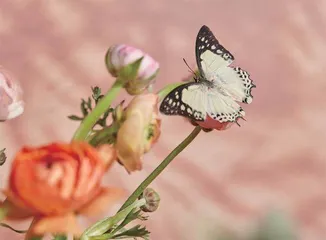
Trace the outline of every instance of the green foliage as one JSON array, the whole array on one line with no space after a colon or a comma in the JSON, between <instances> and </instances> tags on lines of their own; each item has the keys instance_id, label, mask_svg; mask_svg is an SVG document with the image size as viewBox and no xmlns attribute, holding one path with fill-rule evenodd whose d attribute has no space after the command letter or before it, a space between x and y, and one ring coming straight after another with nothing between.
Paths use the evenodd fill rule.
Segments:
<instances>
[{"instance_id":1,"label":"green foliage","mask_svg":"<svg viewBox=\"0 0 326 240\"><path fill-rule=\"evenodd\" d=\"M67 236L58 234L59 235L55 235L53 239L54 240L67 240L68 239Z\"/></svg>"},{"instance_id":2,"label":"green foliage","mask_svg":"<svg viewBox=\"0 0 326 240\"><path fill-rule=\"evenodd\" d=\"M139 68L141 63L143 59L143 57L140 58L134 62L129 64L125 66L121 69L120 68L119 74L119 78L122 82L126 84L127 83L136 79L137 77Z\"/></svg>"},{"instance_id":3,"label":"green foliage","mask_svg":"<svg viewBox=\"0 0 326 240\"><path fill-rule=\"evenodd\" d=\"M68 116L68 118L74 121L83 121L85 117L89 114L98 103L104 95L102 95L101 90L99 87L95 86L96 87L91 87L92 91L92 96L87 98L87 100L83 99L81 101L80 107L82 115L81 117L76 115L72 115ZM102 127L106 127L106 121L110 113L111 113L115 110L112 108L108 108L101 118L99 118L95 125L98 125Z\"/></svg>"},{"instance_id":4,"label":"green foliage","mask_svg":"<svg viewBox=\"0 0 326 240\"><path fill-rule=\"evenodd\" d=\"M141 226L141 225L137 225L121 233L117 234L112 237L112 239L126 239L131 237L136 238L141 238L145 240L149 240L149 236L150 232L144 227Z\"/></svg>"}]
</instances>

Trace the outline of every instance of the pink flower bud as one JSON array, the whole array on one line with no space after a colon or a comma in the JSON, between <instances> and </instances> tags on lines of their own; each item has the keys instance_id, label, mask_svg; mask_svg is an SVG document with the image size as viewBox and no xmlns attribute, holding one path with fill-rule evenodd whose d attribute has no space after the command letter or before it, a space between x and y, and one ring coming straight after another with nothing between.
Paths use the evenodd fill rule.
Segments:
<instances>
[{"instance_id":1,"label":"pink flower bud","mask_svg":"<svg viewBox=\"0 0 326 240\"><path fill-rule=\"evenodd\" d=\"M109 72L115 77L119 77L120 80L124 82L124 86L128 93L132 95L137 95L141 93L151 85L159 69L159 64L151 57L147 54L140 50L136 48L122 44L118 45L115 45L110 48L106 56L106 62ZM140 65L136 62L141 59ZM126 67L131 67L131 68L126 71Z\"/></svg>"},{"instance_id":2,"label":"pink flower bud","mask_svg":"<svg viewBox=\"0 0 326 240\"><path fill-rule=\"evenodd\" d=\"M3 121L7 120L12 119L22 114L24 110L24 102L22 98L23 93L19 83L14 79L12 77L4 68L0 66L0 121Z\"/></svg>"}]
</instances>

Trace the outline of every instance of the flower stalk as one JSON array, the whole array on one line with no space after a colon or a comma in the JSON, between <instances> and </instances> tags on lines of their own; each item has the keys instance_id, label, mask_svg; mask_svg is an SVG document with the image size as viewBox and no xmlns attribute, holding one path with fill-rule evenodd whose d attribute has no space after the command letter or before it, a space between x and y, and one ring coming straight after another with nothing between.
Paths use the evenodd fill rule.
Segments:
<instances>
[{"instance_id":1,"label":"flower stalk","mask_svg":"<svg viewBox=\"0 0 326 240\"><path fill-rule=\"evenodd\" d=\"M130 205L121 211L120 211L115 215L111 217L106 218L96 223L90 227L85 230L80 239L80 240L99 239L110 239L113 235L109 233L110 234L103 234L110 229L115 225L121 221L126 218L126 217L133 209L138 208L145 205L147 200L143 199L139 199L141 200L135 201Z\"/></svg>"},{"instance_id":2,"label":"flower stalk","mask_svg":"<svg viewBox=\"0 0 326 240\"><path fill-rule=\"evenodd\" d=\"M189 136L185 139L170 153L154 171L145 179L129 197L119 210L118 212L122 211L124 209L130 205L137 200L137 199L143 192L158 176L172 161L175 157L189 145L201 131L201 127L198 126L194 128L194 129L189 135Z\"/></svg>"},{"instance_id":3,"label":"flower stalk","mask_svg":"<svg viewBox=\"0 0 326 240\"><path fill-rule=\"evenodd\" d=\"M102 114L104 114L110 106L112 102L116 97L122 88L123 87L123 83L118 79L117 79L111 88L99 102L93 110L93 111L88 114L82 122L76 131L73 137L73 140L81 140L81 141L85 140L89 133L92 129L95 124Z\"/></svg>"}]
</instances>

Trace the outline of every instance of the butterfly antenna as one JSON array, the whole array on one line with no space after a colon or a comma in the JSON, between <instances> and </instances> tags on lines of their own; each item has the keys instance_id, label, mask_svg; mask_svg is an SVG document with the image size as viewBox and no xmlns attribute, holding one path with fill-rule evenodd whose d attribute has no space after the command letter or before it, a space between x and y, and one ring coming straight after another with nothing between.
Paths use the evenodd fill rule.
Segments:
<instances>
[{"instance_id":1,"label":"butterfly antenna","mask_svg":"<svg viewBox=\"0 0 326 240\"><path fill-rule=\"evenodd\" d=\"M194 74L196 77L197 78L198 78L197 74L192 70L186 61L184 57L183 60L188 68L189 68L190 72Z\"/></svg>"}]
</instances>

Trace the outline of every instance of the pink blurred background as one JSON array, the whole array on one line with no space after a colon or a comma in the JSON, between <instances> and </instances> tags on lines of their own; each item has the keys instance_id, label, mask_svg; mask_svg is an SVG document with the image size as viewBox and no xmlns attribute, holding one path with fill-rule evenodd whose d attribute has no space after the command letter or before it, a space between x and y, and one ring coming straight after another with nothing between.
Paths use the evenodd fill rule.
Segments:
<instances>
[{"instance_id":1,"label":"pink blurred background","mask_svg":"<svg viewBox=\"0 0 326 240\"><path fill-rule=\"evenodd\" d=\"M162 200L159 210L152 215L148 223L152 239L199 239L208 230L222 224L241 231L246 229L271 208L281 209L293 219L301 239L314 240L325 239L326 235L326 124L324 118L326 114L326 81L325 77L326 61L326 2L322 0L290 0L286 1L256 0L239 1L219 0L148 0L144 1L90 0L53 0L43 1L21 0L0 0L0 64L12 72L21 83L25 92L26 110L21 117L0 125L0 148L7 147L8 162L0 168L0 186L5 187L12 156L24 145L38 145L58 140L69 141L78 123L68 120L66 116L79 113L80 99L89 95L90 86L100 85L105 91L113 81L107 72L103 60L107 48L114 43L125 43L143 49L160 62L161 68L155 90L162 88L165 84L180 81L189 71L181 59L185 57L193 68L195 63L194 43L197 32L203 24L209 26L223 45L232 52L236 59L235 63L248 71L258 87L253 90L254 100L252 104L245 106L247 122L243 122L241 128L234 127L224 132L202 133L169 167L152 185L160 194ZM106 177L107 184L120 185L131 192L193 128L180 117L163 117L162 136L152 152L145 156L144 170L130 176L117 164ZM1 239L23 239L22 235L0 228ZM13 224L18 228L26 228L26 224Z\"/></svg>"}]
</instances>

